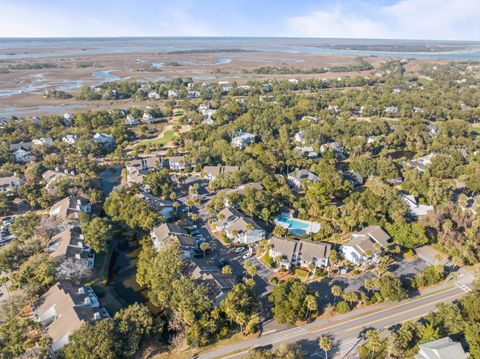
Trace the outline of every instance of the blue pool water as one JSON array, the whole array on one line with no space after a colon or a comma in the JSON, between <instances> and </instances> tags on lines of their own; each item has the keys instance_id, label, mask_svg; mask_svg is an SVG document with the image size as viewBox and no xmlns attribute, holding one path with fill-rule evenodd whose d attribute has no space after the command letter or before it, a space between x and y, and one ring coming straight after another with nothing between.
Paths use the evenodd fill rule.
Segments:
<instances>
[{"instance_id":1,"label":"blue pool water","mask_svg":"<svg viewBox=\"0 0 480 359\"><path fill-rule=\"evenodd\" d=\"M293 218L289 218L281 216L280 216L276 218L278 222L289 224L288 225L288 229L292 231L298 230L302 230L304 231L310 226L306 223L298 221Z\"/></svg>"}]
</instances>

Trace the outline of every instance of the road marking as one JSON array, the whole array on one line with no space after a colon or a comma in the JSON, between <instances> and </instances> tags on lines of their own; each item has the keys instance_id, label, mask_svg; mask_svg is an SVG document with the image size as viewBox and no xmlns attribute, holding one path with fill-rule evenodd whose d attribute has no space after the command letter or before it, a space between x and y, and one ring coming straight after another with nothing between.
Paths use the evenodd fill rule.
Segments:
<instances>
[{"instance_id":1,"label":"road marking","mask_svg":"<svg viewBox=\"0 0 480 359\"><path fill-rule=\"evenodd\" d=\"M275 328L274 330L266 331L268 332L263 332L262 335L266 335L277 331Z\"/></svg>"},{"instance_id":2,"label":"road marking","mask_svg":"<svg viewBox=\"0 0 480 359\"><path fill-rule=\"evenodd\" d=\"M425 299L431 296L437 295L437 294L449 292L449 291L458 289L455 287L450 288L444 291L431 294L412 300L393 306L368 314L364 315L359 315L358 317L342 322L337 323L332 325L320 328L316 330L312 330L311 333L315 333L341 325L356 321L356 320L364 318L384 312L389 310L407 305L415 302L421 300Z\"/></svg>"},{"instance_id":3,"label":"road marking","mask_svg":"<svg viewBox=\"0 0 480 359\"><path fill-rule=\"evenodd\" d=\"M463 295L463 293L459 293L452 296L445 298L440 299L417 307L413 308L397 313L393 314L389 316L380 318L362 325L351 328L344 330L347 332L353 331L363 327L363 328L367 327L367 328L372 324L388 319L396 317L412 311L414 311L424 307L430 306L434 304L446 301L447 299L451 299L461 295ZM407 319L410 320L412 319Z\"/></svg>"},{"instance_id":4,"label":"road marking","mask_svg":"<svg viewBox=\"0 0 480 359\"><path fill-rule=\"evenodd\" d=\"M467 293L472 291L472 289L471 288L464 284L455 283L455 286L460 289Z\"/></svg>"}]
</instances>

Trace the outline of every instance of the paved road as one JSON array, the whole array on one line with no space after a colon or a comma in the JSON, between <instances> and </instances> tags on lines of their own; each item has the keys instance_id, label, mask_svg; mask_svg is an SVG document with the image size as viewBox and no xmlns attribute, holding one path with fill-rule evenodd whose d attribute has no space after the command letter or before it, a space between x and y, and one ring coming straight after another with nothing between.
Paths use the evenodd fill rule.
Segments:
<instances>
[{"instance_id":1,"label":"paved road","mask_svg":"<svg viewBox=\"0 0 480 359\"><path fill-rule=\"evenodd\" d=\"M295 327L281 332L267 333L256 339L222 347L198 357L202 359L225 358L242 358L250 349L260 347L271 348L283 343L299 343L307 354L306 358L322 358L324 354L319 350L318 341L321 336L328 336L333 339L334 349L328 358L341 358L353 350L360 341L358 337L360 332L368 328L383 329L402 322L419 318L434 310L436 305L440 303L449 303L461 298L470 288L464 284L458 285L451 283L447 286L443 286L440 292L430 291L416 298L398 303L384 303L327 319L320 320L302 327Z\"/></svg>"}]
</instances>

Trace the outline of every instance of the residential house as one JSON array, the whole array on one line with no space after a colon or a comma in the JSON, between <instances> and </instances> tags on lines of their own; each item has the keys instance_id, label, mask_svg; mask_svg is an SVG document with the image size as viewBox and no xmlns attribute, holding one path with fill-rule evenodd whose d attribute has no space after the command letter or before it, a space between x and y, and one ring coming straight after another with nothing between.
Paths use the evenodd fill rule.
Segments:
<instances>
[{"instance_id":1,"label":"residential house","mask_svg":"<svg viewBox=\"0 0 480 359\"><path fill-rule=\"evenodd\" d=\"M154 246L157 251L164 247L174 244L178 245L183 254L185 258L193 258L195 251L197 248L197 244L194 238L188 234L176 224L172 223L164 223L159 226L155 227L150 233L152 240Z\"/></svg>"},{"instance_id":2,"label":"residential house","mask_svg":"<svg viewBox=\"0 0 480 359\"><path fill-rule=\"evenodd\" d=\"M0 192L9 192L18 191L23 183L23 179L14 174L15 175L0 178Z\"/></svg>"},{"instance_id":3,"label":"residential house","mask_svg":"<svg viewBox=\"0 0 480 359\"><path fill-rule=\"evenodd\" d=\"M13 152L14 159L15 157L15 162L22 163L27 163L35 160L35 156L29 151L22 148L20 148Z\"/></svg>"},{"instance_id":4,"label":"residential house","mask_svg":"<svg viewBox=\"0 0 480 359\"><path fill-rule=\"evenodd\" d=\"M361 231L352 235L351 240L340 247L341 251L346 259L354 264L359 265L365 263L374 263L378 262L379 256L384 249L389 246L390 237L380 226L368 226Z\"/></svg>"},{"instance_id":5,"label":"residential house","mask_svg":"<svg viewBox=\"0 0 480 359\"><path fill-rule=\"evenodd\" d=\"M90 275L94 265L94 261L95 257L89 246L85 244L85 240L80 227L76 225L65 229L51 238L48 244L47 251L51 259L58 263L57 270L61 278L73 278L86 277Z\"/></svg>"},{"instance_id":6,"label":"residential house","mask_svg":"<svg viewBox=\"0 0 480 359\"><path fill-rule=\"evenodd\" d=\"M142 122L149 124L151 124L155 122L155 120L154 116L150 113L146 111L143 114L142 118Z\"/></svg>"},{"instance_id":7,"label":"residential house","mask_svg":"<svg viewBox=\"0 0 480 359\"><path fill-rule=\"evenodd\" d=\"M186 161L184 156L172 156L170 157L166 157L165 156L164 161L167 167L172 171L182 171L190 167L190 164Z\"/></svg>"},{"instance_id":8,"label":"residential house","mask_svg":"<svg viewBox=\"0 0 480 359\"><path fill-rule=\"evenodd\" d=\"M299 153L303 156L305 156L309 159L316 159L320 156L319 155L312 146L306 146L302 147L296 146L294 149L294 151Z\"/></svg>"},{"instance_id":9,"label":"residential house","mask_svg":"<svg viewBox=\"0 0 480 359\"><path fill-rule=\"evenodd\" d=\"M465 352L461 344L461 343L453 341L450 337L446 337L419 345L419 351L415 358L416 359L467 359L468 356Z\"/></svg>"},{"instance_id":10,"label":"residential house","mask_svg":"<svg viewBox=\"0 0 480 359\"><path fill-rule=\"evenodd\" d=\"M329 142L331 143L322 144L320 148L320 152L323 154L327 151L331 151L337 159L342 160L346 159L347 157L344 151L342 143L338 142Z\"/></svg>"},{"instance_id":11,"label":"residential house","mask_svg":"<svg viewBox=\"0 0 480 359\"><path fill-rule=\"evenodd\" d=\"M305 169L298 169L288 174L287 179L290 185L294 187L295 189L299 190L303 188L305 183L316 183L320 182L320 178L315 174Z\"/></svg>"},{"instance_id":12,"label":"residential house","mask_svg":"<svg viewBox=\"0 0 480 359\"><path fill-rule=\"evenodd\" d=\"M87 286L77 286L68 281L60 281L55 284L44 294L37 300L33 307L32 314L35 320L41 324L45 332L52 340L50 347L51 352L56 353L64 346L69 343L69 337L85 323L92 323L101 319L110 318L109 314L104 308L100 308L100 304L96 295L92 288Z\"/></svg>"},{"instance_id":13,"label":"residential house","mask_svg":"<svg viewBox=\"0 0 480 359\"><path fill-rule=\"evenodd\" d=\"M202 94L198 91L188 91L186 97L190 99L197 98L199 98L201 95Z\"/></svg>"},{"instance_id":14,"label":"residential house","mask_svg":"<svg viewBox=\"0 0 480 359\"><path fill-rule=\"evenodd\" d=\"M241 243L249 245L259 241L265 239L265 230L258 225L254 220L245 216L239 211L233 207L225 207L218 215L218 220L216 223L215 231L224 232L229 239L236 243Z\"/></svg>"},{"instance_id":15,"label":"residential house","mask_svg":"<svg viewBox=\"0 0 480 359\"><path fill-rule=\"evenodd\" d=\"M131 114L128 114L125 119L124 125L125 124L127 126L133 126L138 125L140 124L140 120Z\"/></svg>"},{"instance_id":16,"label":"residential house","mask_svg":"<svg viewBox=\"0 0 480 359\"><path fill-rule=\"evenodd\" d=\"M159 100L161 98L160 94L157 91L153 90L155 91L150 91L148 94L148 98L151 99Z\"/></svg>"},{"instance_id":17,"label":"residential house","mask_svg":"<svg viewBox=\"0 0 480 359\"><path fill-rule=\"evenodd\" d=\"M55 203L51 208L49 213L52 218L57 221L63 222L69 219L78 219L80 212L89 213L91 212L91 205L85 202L81 199L77 197L73 196L69 196Z\"/></svg>"},{"instance_id":18,"label":"residential house","mask_svg":"<svg viewBox=\"0 0 480 359\"><path fill-rule=\"evenodd\" d=\"M168 90L167 95L170 98L174 98L178 97L178 91L174 89L170 89L172 90Z\"/></svg>"},{"instance_id":19,"label":"residential house","mask_svg":"<svg viewBox=\"0 0 480 359\"><path fill-rule=\"evenodd\" d=\"M256 136L257 135L255 135L241 130L236 132L236 136L232 138L231 142L232 146L239 148L242 148L255 142Z\"/></svg>"},{"instance_id":20,"label":"residential house","mask_svg":"<svg viewBox=\"0 0 480 359\"><path fill-rule=\"evenodd\" d=\"M74 144L78 141L79 137L78 135L67 135L61 138L64 143L70 144Z\"/></svg>"},{"instance_id":21,"label":"residential house","mask_svg":"<svg viewBox=\"0 0 480 359\"><path fill-rule=\"evenodd\" d=\"M304 240L293 240L277 237L272 237L269 242L270 244L270 249L269 253L272 258L280 258L280 265L286 268L287 270L294 266L308 267L312 266L317 267L327 267L331 248L331 245L327 243L315 242Z\"/></svg>"},{"instance_id":22,"label":"residential house","mask_svg":"<svg viewBox=\"0 0 480 359\"><path fill-rule=\"evenodd\" d=\"M328 110L329 110L335 113L336 114L338 114L340 111L340 107L337 105L328 105Z\"/></svg>"},{"instance_id":23,"label":"residential house","mask_svg":"<svg viewBox=\"0 0 480 359\"><path fill-rule=\"evenodd\" d=\"M415 169L421 172L425 172L427 168L431 163L431 161L435 156L434 152L429 154L415 159L410 160L406 162L406 165Z\"/></svg>"},{"instance_id":24,"label":"residential house","mask_svg":"<svg viewBox=\"0 0 480 359\"><path fill-rule=\"evenodd\" d=\"M33 145L42 146L51 146L53 143L53 139L50 137L43 137L39 139L33 139L32 142Z\"/></svg>"},{"instance_id":25,"label":"residential house","mask_svg":"<svg viewBox=\"0 0 480 359\"><path fill-rule=\"evenodd\" d=\"M448 255L438 250L431 246L427 245L415 248L415 251L418 257L430 265L440 265L445 266L449 265L450 261Z\"/></svg>"},{"instance_id":26,"label":"residential house","mask_svg":"<svg viewBox=\"0 0 480 359\"><path fill-rule=\"evenodd\" d=\"M219 175L225 174L229 174L237 172L240 168L237 166L205 166L203 169L204 175L205 173L205 178L211 181L215 180Z\"/></svg>"},{"instance_id":27,"label":"residential house","mask_svg":"<svg viewBox=\"0 0 480 359\"><path fill-rule=\"evenodd\" d=\"M72 115L68 113L65 113L63 117L63 122L65 126L71 126L73 123L74 119Z\"/></svg>"},{"instance_id":28,"label":"residential house","mask_svg":"<svg viewBox=\"0 0 480 359\"><path fill-rule=\"evenodd\" d=\"M384 112L391 115L394 115L399 113L399 111L398 107L394 106L389 106L384 108Z\"/></svg>"},{"instance_id":29,"label":"residential house","mask_svg":"<svg viewBox=\"0 0 480 359\"><path fill-rule=\"evenodd\" d=\"M202 284L208 291L209 298L213 300L218 304L220 301L235 284L234 276L222 274L217 266L207 264L203 260L193 259L188 262L186 270L188 275L193 279Z\"/></svg>"},{"instance_id":30,"label":"residential house","mask_svg":"<svg viewBox=\"0 0 480 359\"><path fill-rule=\"evenodd\" d=\"M75 176L75 172L74 171L70 171L70 172L66 169L62 171L61 172L59 168L55 168L55 170L49 170L45 171L42 175L43 183L45 184L45 188L48 189L52 186L52 184L56 182L57 180L70 178Z\"/></svg>"},{"instance_id":31,"label":"residential house","mask_svg":"<svg viewBox=\"0 0 480 359\"><path fill-rule=\"evenodd\" d=\"M413 195L405 194L401 194L401 198L409 207L411 216L415 218L419 218L426 215L434 209L433 206L419 204L416 199Z\"/></svg>"},{"instance_id":32,"label":"residential house","mask_svg":"<svg viewBox=\"0 0 480 359\"><path fill-rule=\"evenodd\" d=\"M305 134L305 132L303 131L298 131L294 136L294 141L303 144L305 144L305 138L304 140Z\"/></svg>"},{"instance_id":33,"label":"residential house","mask_svg":"<svg viewBox=\"0 0 480 359\"><path fill-rule=\"evenodd\" d=\"M312 123L317 123L319 119L317 117L309 116L302 116L301 120L303 121L314 122Z\"/></svg>"},{"instance_id":34,"label":"residential house","mask_svg":"<svg viewBox=\"0 0 480 359\"><path fill-rule=\"evenodd\" d=\"M31 154L32 146L33 148L33 143L31 142L27 142L23 141L18 143L12 144L10 146L10 150L12 153L14 157L16 162L21 163L27 163L31 161L35 160L35 156Z\"/></svg>"},{"instance_id":35,"label":"residential house","mask_svg":"<svg viewBox=\"0 0 480 359\"><path fill-rule=\"evenodd\" d=\"M114 137L104 133L98 133L98 132L93 136L93 140L96 144L97 143L107 146L112 146L114 142Z\"/></svg>"},{"instance_id":36,"label":"residential house","mask_svg":"<svg viewBox=\"0 0 480 359\"><path fill-rule=\"evenodd\" d=\"M141 184L143 183L143 179L149 172L158 170L164 167L164 161L159 157L155 156L153 157L149 157L137 159L126 162L127 178L127 183L134 183Z\"/></svg>"}]
</instances>

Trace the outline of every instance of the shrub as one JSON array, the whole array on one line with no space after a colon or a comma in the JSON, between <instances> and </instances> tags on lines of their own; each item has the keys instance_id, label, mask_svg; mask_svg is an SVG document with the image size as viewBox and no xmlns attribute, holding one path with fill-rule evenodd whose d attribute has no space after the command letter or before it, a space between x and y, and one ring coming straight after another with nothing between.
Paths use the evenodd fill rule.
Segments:
<instances>
[{"instance_id":1,"label":"shrub","mask_svg":"<svg viewBox=\"0 0 480 359\"><path fill-rule=\"evenodd\" d=\"M305 270L300 268L296 268L294 273L296 273L294 274L300 277L306 277L308 275L308 271Z\"/></svg>"},{"instance_id":2,"label":"shrub","mask_svg":"<svg viewBox=\"0 0 480 359\"><path fill-rule=\"evenodd\" d=\"M350 307L346 301L340 301L336 306L336 312L340 314L348 313L350 311Z\"/></svg>"}]
</instances>

